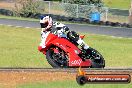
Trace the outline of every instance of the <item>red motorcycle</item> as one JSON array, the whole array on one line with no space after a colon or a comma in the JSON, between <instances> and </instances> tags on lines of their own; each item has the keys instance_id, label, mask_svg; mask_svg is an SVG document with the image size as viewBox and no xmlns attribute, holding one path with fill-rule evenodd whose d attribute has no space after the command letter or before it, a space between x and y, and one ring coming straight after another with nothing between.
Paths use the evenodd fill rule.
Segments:
<instances>
[{"instance_id":1,"label":"red motorcycle","mask_svg":"<svg viewBox=\"0 0 132 88\"><path fill-rule=\"evenodd\" d=\"M78 41L79 38L83 39L85 37L80 35L74 31L69 31L68 27L60 23L54 23L54 26L51 31L46 40L46 48L42 48L41 46L38 46L38 50L47 56L46 57L46 58L49 64L53 67L69 68L70 67L81 67L98 68L104 68L105 66L105 61L102 55L96 50L90 47L90 51L83 48L84 44L78 45L77 41Z\"/></svg>"}]
</instances>

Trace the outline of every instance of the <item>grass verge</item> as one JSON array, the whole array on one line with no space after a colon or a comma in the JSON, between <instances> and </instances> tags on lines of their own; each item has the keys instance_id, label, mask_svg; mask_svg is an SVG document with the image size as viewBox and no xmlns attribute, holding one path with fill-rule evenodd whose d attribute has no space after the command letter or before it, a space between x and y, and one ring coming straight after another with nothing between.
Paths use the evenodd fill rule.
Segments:
<instances>
[{"instance_id":1,"label":"grass verge","mask_svg":"<svg viewBox=\"0 0 132 88\"><path fill-rule=\"evenodd\" d=\"M106 7L107 5L109 8L113 8L124 9L129 9L130 8L130 4L131 0L113 0L115 1L111 0L103 0L103 1Z\"/></svg>"},{"instance_id":2,"label":"grass verge","mask_svg":"<svg viewBox=\"0 0 132 88\"><path fill-rule=\"evenodd\" d=\"M29 84L18 85L17 88L83 88L81 87L86 88L131 88L132 86L131 84L87 84L83 86L78 85L76 82L77 81L72 81L66 80L68 81L55 81L57 82L53 81L55 82L43 83L33 83L35 84L31 83Z\"/></svg>"},{"instance_id":3,"label":"grass verge","mask_svg":"<svg viewBox=\"0 0 132 88\"><path fill-rule=\"evenodd\" d=\"M0 18L7 19L11 19L20 20L33 21L39 21L39 17L38 19L32 18L28 18L20 17L10 16L0 15Z\"/></svg>"},{"instance_id":4,"label":"grass verge","mask_svg":"<svg viewBox=\"0 0 132 88\"><path fill-rule=\"evenodd\" d=\"M50 67L46 61L45 59L44 61L44 56L42 54L38 52L37 47L39 45L40 39L40 30L20 28L13 27L1 26L0 27L0 52L1 50L0 55L0 67Z\"/></svg>"},{"instance_id":5,"label":"grass verge","mask_svg":"<svg viewBox=\"0 0 132 88\"><path fill-rule=\"evenodd\" d=\"M0 63L0 67L50 67L45 58L44 55L37 50L37 46L39 45L40 39L40 30L28 28L20 28L4 26L0 26ZM86 33L87 38L86 36L85 40L87 44L96 49L100 52L101 52L104 57L106 61L106 67L132 67L131 62L132 64L132 54L131 56L132 50L132 39L122 38L115 38L107 36L102 36L98 35L88 34Z\"/></svg>"}]
</instances>

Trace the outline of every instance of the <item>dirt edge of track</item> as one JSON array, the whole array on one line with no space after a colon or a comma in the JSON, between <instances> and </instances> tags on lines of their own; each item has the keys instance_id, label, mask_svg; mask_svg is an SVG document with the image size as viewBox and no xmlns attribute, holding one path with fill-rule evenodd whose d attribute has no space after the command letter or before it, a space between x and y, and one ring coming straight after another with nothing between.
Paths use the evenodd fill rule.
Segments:
<instances>
[{"instance_id":1,"label":"dirt edge of track","mask_svg":"<svg viewBox=\"0 0 132 88\"><path fill-rule=\"evenodd\" d=\"M4 86L4 88L16 88L16 86L21 84L28 83L43 82L50 82L54 81L58 80L56 81L71 80L75 80L76 74L76 73L59 72L0 72L0 85Z\"/></svg>"},{"instance_id":2,"label":"dirt edge of track","mask_svg":"<svg viewBox=\"0 0 132 88\"><path fill-rule=\"evenodd\" d=\"M65 80L75 80L76 76L77 73L75 72L69 72L71 71L65 72L67 71L63 72L63 71L61 72L57 71L59 72L41 71L17 71L19 72L15 71L11 71L5 70L7 71L0 71L0 86L3 86L3 88L16 88L17 85L28 83L44 82L62 81ZM123 70L117 71L104 71L98 70L100 71L89 71L86 73L91 74L130 74L132 78L132 71L127 71Z\"/></svg>"}]
</instances>

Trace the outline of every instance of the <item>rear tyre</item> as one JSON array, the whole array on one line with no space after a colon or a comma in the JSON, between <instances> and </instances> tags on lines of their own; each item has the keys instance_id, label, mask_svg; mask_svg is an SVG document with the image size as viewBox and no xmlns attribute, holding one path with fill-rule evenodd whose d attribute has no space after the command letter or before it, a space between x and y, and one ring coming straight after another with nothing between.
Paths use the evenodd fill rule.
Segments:
<instances>
[{"instance_id":1,"label":"rear tyre","mask_svg":"<svg viewBox=\"0 0 132 88\"><path fill-rule=\"evenodd\" d=\"M46 54L46 58L49 64L54 68L68 68L68 57L67 59L66 54L64 55L66 56L61 56L62 54L59 55L59 57L57 57L53 50L53 48L49 48L51 49L47 50ZM62 52L65 53L63 50L59 48L60 53L59 51L60 54Z\"/></svg>"},{"instance_id":2,"label":"rear tyre","mask_svg":"<svg viewBox=\"0 0 132 88\"><path fill-rule=\"evenodd\" d=\"M105 66L105 61L103 57L97 50L93 49L93 50L96 54L94 58L91 59L92 64L91 67L92 68L104 68Z\"/></svg>"},{"instance_id":3,"label":"rear tyre","mask_svg":"<svg viewBox=\"0 0 132 88\"><path fill-rule=\"evenodd\" d=\"M90 60L92 61L92 65L91 68L104 68L105 67L104 62L105 64L105 60L101 60L101 63L96 62L95 60ZM102 65L102 63L103 63L103 64Z\"/></svg>"}]
</instances>

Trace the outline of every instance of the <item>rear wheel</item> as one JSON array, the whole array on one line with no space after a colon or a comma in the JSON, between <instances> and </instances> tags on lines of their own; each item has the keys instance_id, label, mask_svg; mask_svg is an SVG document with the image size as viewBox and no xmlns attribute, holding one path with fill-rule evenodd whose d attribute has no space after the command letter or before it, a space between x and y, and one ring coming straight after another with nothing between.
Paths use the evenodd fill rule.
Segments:
<instances>
[{"instance_id":1,"label":"rear wheel","mask_svg":"<svg viewBox=\"0 0 132 88\"><path fill-rule=\"evenodd\" d=\"M59 68L67 68L68 66L68 58L66 53L61 49L57 47L51 47L46 53L46 58L48 62L52 67ZM54 51L55 49L59 51L57 53Z\"/></svg>"},{"instance_id":2,"label":"rear wheel","mask_svg":"<svg viewBox=\"0 0 132 88\"><path fill-rule=\"evenodd\" d=\"M103 57L97 50L93 49L92 51L96 54L92 56L94 57L92 58L91 59L92 64L91 68L104 68L105 66L105 61Z\"/></svg>"}]
</instances>

